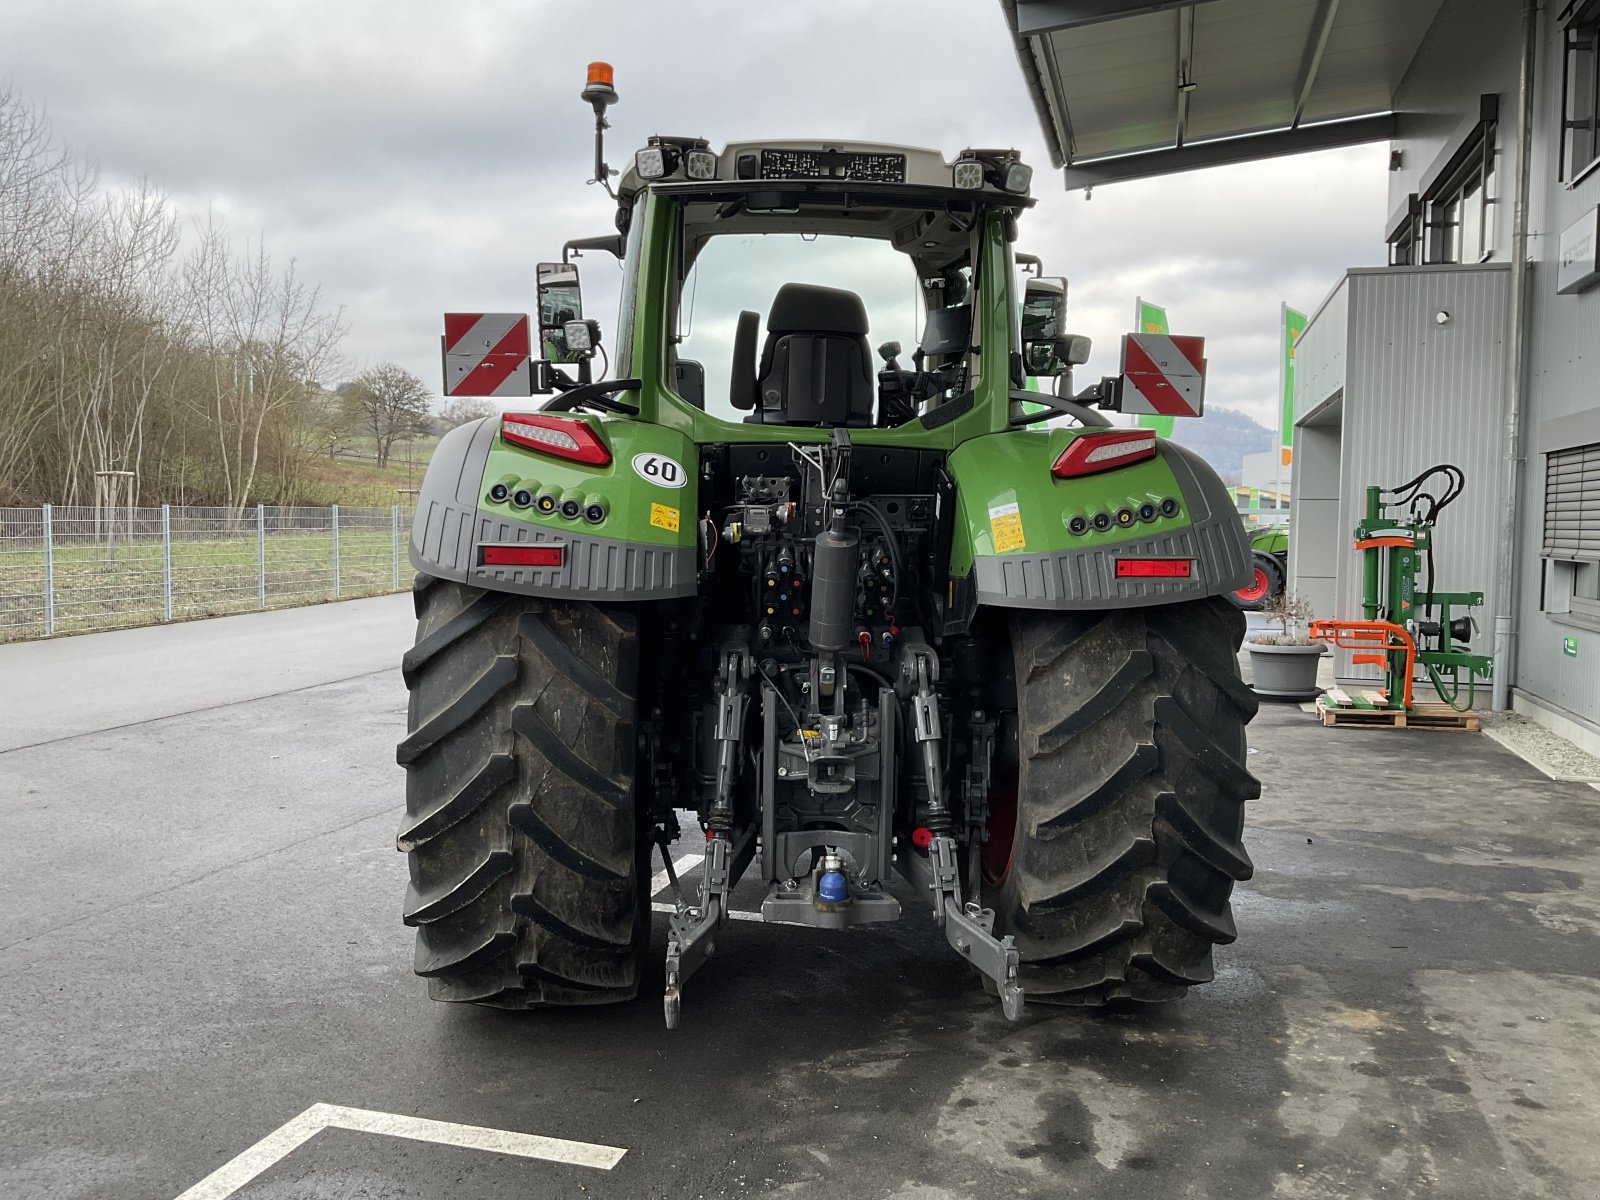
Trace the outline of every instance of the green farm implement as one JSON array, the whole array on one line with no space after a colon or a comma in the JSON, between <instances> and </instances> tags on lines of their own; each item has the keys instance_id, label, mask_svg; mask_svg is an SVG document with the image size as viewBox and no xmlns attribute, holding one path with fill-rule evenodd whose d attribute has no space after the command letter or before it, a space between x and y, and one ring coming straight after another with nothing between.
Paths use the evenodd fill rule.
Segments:
<instances>
[{"instance_id":1,"label":"green farm implement","mask_svg":"<svg viewBox=\"0 0 1600 1200\"><path fill-rule=\"evenodd\" d=\"M1434 591L1434 531L1439 514L1459 497L1465 485L1464 474L1454 465L1440 464L1396 488L1367 487L1364 518L1354 533L1353 547L1362 554L1363 620L1313 620L1310 636L1352 651L1352 664L1382 668L1384 686L1350 698L1340 693L1323 710L1336 716L1343 709L1356 721L1368 714L1411 713L1416 709L1414 686L1419 666L1445 706L1458 712L1470 711L1478 679L1489 679L1492 658L1472 653L1468 645L1477 631L1472 616L1461 611L1483 605L1483 593ZM1418 570L1426 570L1427 587L1417 589ZM1443 480L1437 495L1426 490L1432 480Z\"/></svg>"}]
</instances>

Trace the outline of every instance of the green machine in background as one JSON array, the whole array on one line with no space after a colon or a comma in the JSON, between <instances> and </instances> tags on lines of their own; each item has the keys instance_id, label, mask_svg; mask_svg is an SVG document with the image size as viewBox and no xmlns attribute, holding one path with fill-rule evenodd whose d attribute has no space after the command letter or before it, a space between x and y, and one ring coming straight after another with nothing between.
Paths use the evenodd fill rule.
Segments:
<instances>
[{"instance_id":1,"label":"green machine in background","mask_svg":"<svg viewBox=\"0 0 1600 1200\"><path fill-rule=\"evenodd\" d=\"M1363 620L1317 620L1312 623L1311 636L1354 651L1352 663L1381 666L1386 674L1380 700L1365 696L1349 700L1353 708L1412 710L1415 668L1419 663L1442 701L1461 712L1471 708L1477 680L1490 678L1492 658L1470 652L1468 644L1477 632L1472 615L1453 613L1483 605L1483 593L1434 591L1433 533L1439 514L1464 492L1465 473L1452 464L1439 464L1396 488L1367 487L1364 519L1355 529L1353 547L1363 554ZM1445 482L1440 495L1426 489L1438 476ZM1418 568L1426 570L1427 588L1417 589Z\"/></svg>"},{"instance_id":2,"label":"green machine in background","mask_svg":"<svg viewBox=\"0 0 1600 1200\"><path fill-rule=\"evenodd\" d=\"M1289 530L1286 524L1250 531L1251 579L1247 585L1230 593L1230 598L1236 606L1246 611L1260 611L1284 590L1287 577Z\"/></svg>"}]
</instances>

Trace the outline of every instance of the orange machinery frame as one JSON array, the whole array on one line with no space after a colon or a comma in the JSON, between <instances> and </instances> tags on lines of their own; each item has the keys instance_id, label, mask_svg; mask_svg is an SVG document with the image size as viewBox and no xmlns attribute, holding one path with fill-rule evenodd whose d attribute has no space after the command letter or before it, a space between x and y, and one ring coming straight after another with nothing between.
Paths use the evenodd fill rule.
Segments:
<instances>
[{"instance_id":1,"label":"orange machinery frame","mask_svg":"<svg viewBox=\"0 0 1600 1200\"><path fill-rule=\"evenodd\" d=\"M1388 654L1403 651L1406 657L1404 673L1404 689L1401 707L1408 711L1412 708L1412 679L1416 655L1415 641L1409 632L1399 625L1384 621L1318 619L1311 622L1309 633L1311 638L1330 642L1337 647L1359 651L1352 656L1352 664L1375 665L1388 670ZM1384 693L1390 706L1394 708L1394 697Z\"/></svg>"}]
</instances>

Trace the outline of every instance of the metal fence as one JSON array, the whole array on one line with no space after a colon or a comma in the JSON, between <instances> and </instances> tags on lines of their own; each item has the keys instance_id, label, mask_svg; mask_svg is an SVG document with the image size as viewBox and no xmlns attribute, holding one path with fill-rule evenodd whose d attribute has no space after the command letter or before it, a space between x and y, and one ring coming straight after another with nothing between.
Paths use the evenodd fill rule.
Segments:
<instances>
[{"instance_id":1,"label":"metal fence","mask_svg":"<svg viewBox=\"0 0 1600 1200\"><path fill-rule=\"evenodd\" d=\"M108 510L95 506L44 506L37 508L0 508L0 642L306 604L401 590L409 508L287 507L224 508L169 506Z\"/></svg>"}]
</instances>

